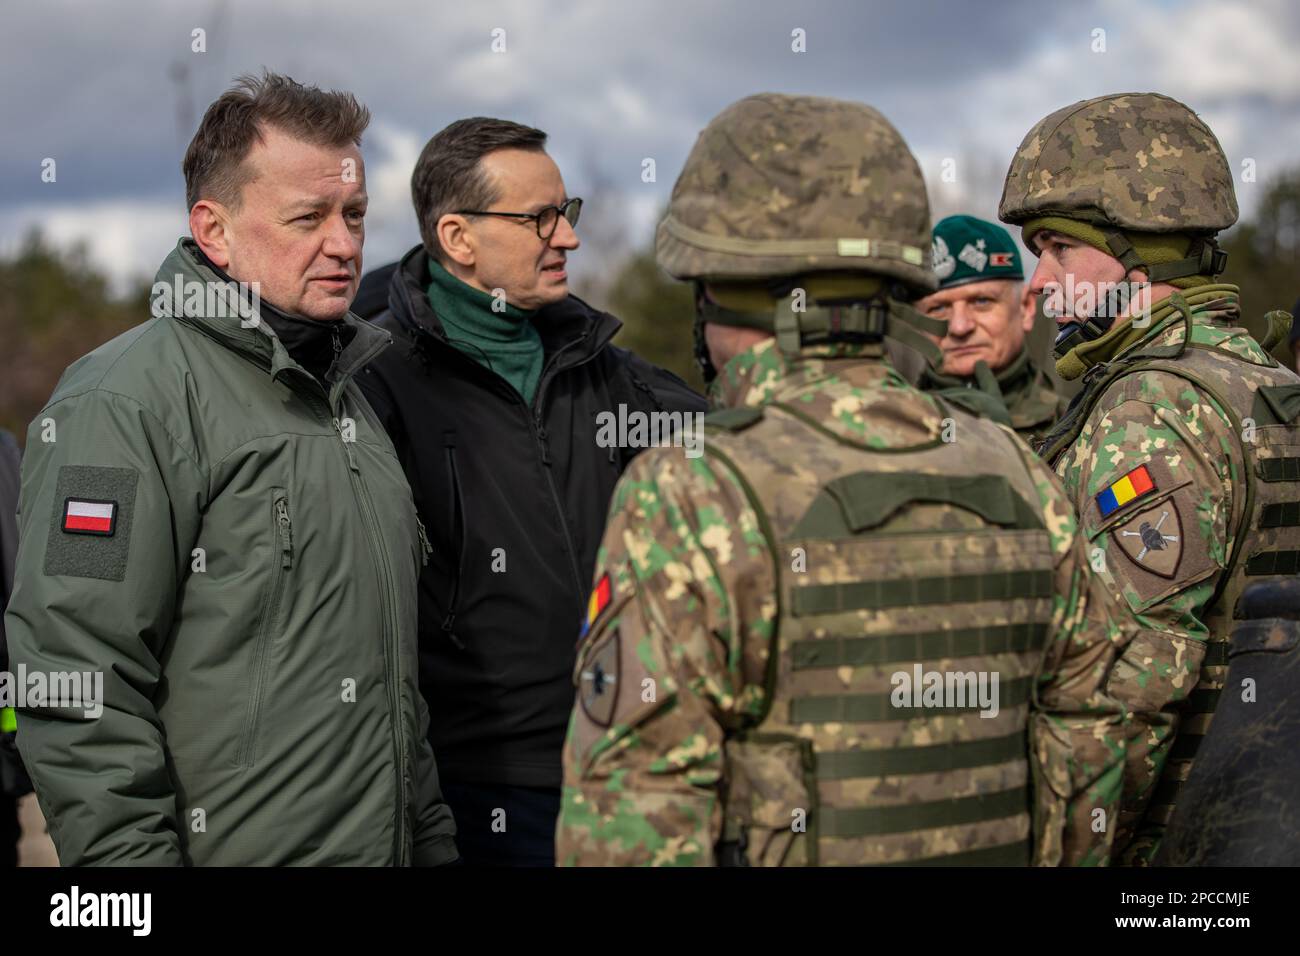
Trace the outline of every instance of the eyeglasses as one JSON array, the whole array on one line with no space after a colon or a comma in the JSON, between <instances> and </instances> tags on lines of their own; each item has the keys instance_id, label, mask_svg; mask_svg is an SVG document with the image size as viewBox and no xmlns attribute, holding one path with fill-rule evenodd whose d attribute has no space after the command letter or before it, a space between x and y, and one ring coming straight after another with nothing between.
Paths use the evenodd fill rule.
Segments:
<instances>
[{"instance_id":1,"label":"eyeglasses","mask_svg":"<svg viewBox=\"0 0 1300 956\"><path fill-rule=\"evenodd\" d=\"M550 239L556 228L561 215L565 218L571 227L575 227L579 219L583 200L579 198L570 198L561 206L550 205L535 213L518 213L490 211L460 210L457 215L482 215L497 216L534 221L539 238L545 241Z\"/></svg>"}]
</instances>

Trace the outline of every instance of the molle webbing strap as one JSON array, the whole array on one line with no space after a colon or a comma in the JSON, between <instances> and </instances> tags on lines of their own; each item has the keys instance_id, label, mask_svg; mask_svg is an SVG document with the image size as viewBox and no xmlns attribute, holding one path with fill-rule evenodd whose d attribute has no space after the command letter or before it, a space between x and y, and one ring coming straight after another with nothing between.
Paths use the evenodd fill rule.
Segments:
<instances>
[{"instance_id":1,"label":"molle webbing strap","mask_svg":"<svg viewBox=\"0 0 1300 956\"><path fill-rule=\"evenodd\" d=\"M908 720L917 717L974 713L983 709L977 700L967 699L965 704L948 706L896 706L892 699L898 689L876 694L846 694L794 698L790 704L790 719L792 723L864 723ZM1024 676L1009 680L1000 686L997 702L1000 707L1015 707L1026 703L1029 699L1036 676ZM975 690L971 688L971 697L975 696Z\"/></svg>"},{"instance_id":2,"label":"molle webbing strap","mask_svg":"<svg viewBox=\"0 0 1300 956\"><path fill-rule=\"evenodd\" d=\"M884 867L901 866L925 866L929 867L948 866L977 867L1028 867L1031 861L1031 845L1028 839L1014 843L916 860L909 860L890 863L877 864Z\"/></svg>"},{"instance_id":3,"label":"molle webbing strap","mask_svg":"<svg viewBox=\"0 0 1300 956\"><path fill-rule=\"evenodd\" d=\"M1268 504L1262 509L1259 527L1265 529L1300 526L1300 499L1292 501Z\"/></svg>"},{"instance_id":4,"label":"molle webbing strap","mask_svg":"<svg viewBox=\"0 0 1300 956\"><path fill-rule=\"evenodd\" d=\"M793 670L848 666L865 666L891 662L905 662L1027 652L1042 647L1050 624L1044 621L989 625L976 627L918 632L893 633L876 636L823 638L797 641L791 644Z\"/></svg>"},{"instance_id":5,"label":"molle webbing strap","mask_svg":"<svg viewBox=\"0 0 1300 956\"><path fill-rule=\"evenodd\" d=\"M993 738L924 746L861 750L818 752L816 760L816 775L819 780L832 780L942 772L986 766L1027 759L1027 737L1022 729L1011 734Z\"/></svg>"},{"instance_id":6,"label":"molle webbing strap","mask_svg":"<svg viewBox=\"0 0 1300 956\"><path fill-rule=\"evenodd\" d=\"M994 793L897 806L850 808L823 808L818 811L819 835L835 837L864 837L975 823L1015 816L1029 811L1029 792L1026 786Z\"/></svg>"},{"instance_id":7,"label":"molle webbing strap","mask_svg":"<svg viewBox=\"0 0 1300 956\"><path fill-rule=\"evenodd\" d=\"M1258 477L1265 482L1289 482L1300 481L1300 458L1288 457L1285 458L1262 459L1258 461L1257 466Z\"/></svg>"},{"instance_id":8,"label":"molle webbing strap","mask_svg":"<svg viewBox=\"0 0 1300 956\"><path fill-rule=\"evenodd\" d=\"M1217 705L1218 700L1221 694L1221 688L1200 688L1192 691L1187 698L1187 703L1184 708L1184 713L1191 714L1200 714L1213 713Z\"/></svg>"},{"instance_id":9,"label":"molle webbing strap","mask_svg":"<svg viewBox=\"0 0 1300 956\"><path fill-rule=\"evenodd\" d=\"M791 614L796 616L922 605L938 605L1051 597L1054 593L1053 574L1051 570L984 571L976 574L808 585L793 589Z\"/></svg>"},{"instance_id":10,"label":"molle webbing strap","mask_svg":"<svg viewBox=\"0 0 1300 956\"><path fill-rule=\"evenodd\" d=\"M1206 651L1201 666L1218 666L1227 665L1229 661L1229 649L1230 645L1227 640L1215 640L1207 643Z\"/></svg>"},{"instance_id":11,"label":"molle webbing strap","mask_svg":"<svg viewBox=\"0 0 1300 956\"><path fill-rule=\"evenodd\" d=\"M1191 692L1183 709L1184 718L1197 714L1213 714L1218 705L1218 699L1223 693L1222 688L1204 687ZM1180 730L1174 738L1174 745L1169 750L1169 760L1192 760L1206 735ZM1229 641L1210 641L1205 650L1205 657L1201 663L1201 667L1225 666L1229 657ZM1177 787L1166 788L1167 803L1172 803L1178 794ZM1153 796L1152 807L1166 801L1157 801Z\"/></svg>"},{"instance_id":12,"label":"molle webbing strap","mask_svg":"<svg viewBox=\"0 0 1300 956\"><path fill-rule=\"evenodd\" d=\"M1294 550L1265 551L1254 554L1248 558L1245 567L1245 575L1256 576L1294 575L1300 574L1300 551Z\"/></svg>"}]
</instances>

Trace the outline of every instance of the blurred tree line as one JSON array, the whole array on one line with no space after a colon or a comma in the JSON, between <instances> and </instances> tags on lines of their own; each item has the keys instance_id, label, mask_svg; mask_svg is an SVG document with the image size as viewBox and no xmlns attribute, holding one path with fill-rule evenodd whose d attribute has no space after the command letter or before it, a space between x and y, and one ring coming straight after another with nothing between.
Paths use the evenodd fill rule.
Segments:
<instances>
[{"instance_id":1,"label":"blurred tree line","mask_svg":"<svg viewBox=\"0 0 1300 956\"><path fill-rule=\"evenodd\" d=\"M1268 182L1261 201L1250 221L1240 223L1225 235L1221 244L1228 253L1228 266L1223 281L1240 285L1243 316L1254 335L1262 335L1264 331L1263 315L1273 309L1294 310L1300 297L1300 167L1296 167ZM1289 342L1273 350L1277 357L1295 368L1295 355Z\"/></svg>"},{"instance_id":2,"label":"blurred tree line","mask_svg":"<svg viewBox=\"0 0 1300 956\"><path fill-rule=\"evenodd\" d=\"M12 432L23 444L27 426L45 404L66 367L101 344L149 317L148 284L141 283L124 296L112 296L107 278L90 265L84 245L60 250L47 243L37 231L26 236L13 257L0 258L0 427Z\"/></svg>"},{"instance_id":3,"label":"blurred tree line","mask_svg":"<svg viewBox=\"0 0 1300 956\"><path fill-rule=\"evenodd\" d=\"M84 247L57 250L36 233L29 234L12 256L0 259L0 425L24 441L26 428L48 398L66 366L114 336L148 318L148 282L141 282L124 295L111 295L108 280L89 263ZM624 320L616 343L682 376L696 388L703 386L692 352L693 303L690 284L673 281L657 268L652 245L627 252L602 283L579 289L579 294ZM1244 321L1257 336L1263 333L1263 314L1271 309L1291 309L1300 295L1300 166L1268 182L1251 219L1225 233L1222 244L1230 255L1225 281L1241 285ZM1294 367L1294 356L1288 343L1274 353Z\"/></svg>"}]
</instances>

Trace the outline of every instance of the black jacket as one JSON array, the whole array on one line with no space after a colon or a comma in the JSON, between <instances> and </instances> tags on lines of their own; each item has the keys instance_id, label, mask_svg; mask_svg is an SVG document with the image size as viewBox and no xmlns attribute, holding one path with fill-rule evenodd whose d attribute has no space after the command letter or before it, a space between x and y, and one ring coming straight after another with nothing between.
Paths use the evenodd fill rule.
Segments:
<instances>
[{"instance_id":1,"label":"black jacket","mask_svg":"<svg viewBox=\"0 0 1300 956\"><path fill-rule=\"evenodd\" d=\"M389 309L374 321L394 334L395 342L359 379L397 448L433 549L420 582L419 607L421 687L431 712L430 734L443 781L558 787L561 780L560 751L574 697L572 674L576 646L611 491L634 451L596 446L597 415L601 410L705 411L705 401L675 376L609 344L622 323L572 296L533 317L545 347L545 364L531 409L509 383L449 343L426 295L428 261L421 246L404 256L389 289Z\"/></svg>"}]
</instances>

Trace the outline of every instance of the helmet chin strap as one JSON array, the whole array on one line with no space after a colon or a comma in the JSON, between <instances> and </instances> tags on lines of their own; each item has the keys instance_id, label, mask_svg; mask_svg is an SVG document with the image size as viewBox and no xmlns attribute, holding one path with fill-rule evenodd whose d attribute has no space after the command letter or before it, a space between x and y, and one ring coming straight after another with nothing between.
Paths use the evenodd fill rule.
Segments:
<instances>
[{"instance_id":1,"label":"helmet chin strap","mask_svg":"<svg viewBox=\"0 0 1300 956\"><path fill-rule=\"evenodd\" d=\"M1057 360L1061 359L1072 350L1078 346L1097 339L1106 334L1114 323L1114 317L1102 318L1092 317L1085 320L1074 320L1060 326L1053 348L1053 355Z\"/></svg>"}]
</instances>

